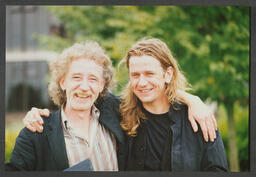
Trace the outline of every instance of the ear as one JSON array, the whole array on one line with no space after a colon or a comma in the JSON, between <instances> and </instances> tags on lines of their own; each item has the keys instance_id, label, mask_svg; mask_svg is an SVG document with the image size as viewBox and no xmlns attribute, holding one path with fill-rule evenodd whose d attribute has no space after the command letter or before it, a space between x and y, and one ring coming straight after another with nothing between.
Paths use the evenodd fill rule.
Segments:
<instances>
[{"instance_id":1,"label":"ear","mask_svg":"<svg viewBox=\"0 0 256 177\"><path fill-rule=\"evenodd\" d=\"M65 81L62 77L59 82L59 84L62 90L64 91L66 89L65 86Z\"/></svg>"},{"instance_id":2,"label":"ear","mask_svg":"<svg viewBox=\"0 0 256 177\"><path fill-rule=\"evenodd\" d=\"M171 66L167 68L165 75L165 82L168 84L171 82L173 74L173 67Z\"/></svg>"}]
</instances>

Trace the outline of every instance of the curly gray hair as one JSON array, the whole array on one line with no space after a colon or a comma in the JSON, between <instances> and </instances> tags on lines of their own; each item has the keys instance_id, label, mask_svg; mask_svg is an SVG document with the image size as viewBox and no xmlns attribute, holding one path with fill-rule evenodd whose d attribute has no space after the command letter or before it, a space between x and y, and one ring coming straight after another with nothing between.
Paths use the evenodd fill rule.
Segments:
<instances>
[{"instance_id":1,"label":"curly gray hair","mask_svg":"<svg viewBox=\"0 0 256 177\"><path fill-rule=\"evenodd\" d=\"M49 64L50 71L51 73L51 77L50 82L48 88L49 94L53 101L56 105L60 106L66 102L66 96L65 91L62 90L59 84L60 79L65 77L67 72L69 68L69 66L72 61L77 59L83 57L90 59L94 61L98 64L103 67L103 77L105 81L104 90L100 93L99 97L104 97L110 90L110 86L111 84L114 71L112 65L112 63L108 55L105 54L104 50L97 42L93 41L86 41L83 43L76 43L72 46L66 49L60 54L58 58Z\"/></svg>"}]
</instances>

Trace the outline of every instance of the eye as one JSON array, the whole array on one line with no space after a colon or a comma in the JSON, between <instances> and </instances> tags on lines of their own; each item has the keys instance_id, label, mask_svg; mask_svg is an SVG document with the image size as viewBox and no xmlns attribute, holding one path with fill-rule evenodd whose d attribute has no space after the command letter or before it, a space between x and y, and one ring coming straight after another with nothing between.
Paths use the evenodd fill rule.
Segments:
<instances>
[{"instance_id":1,"label":"eye","mask_svg":"<svg viewBox=\"0 0 256 177\"><path fill-rule=\"evenodd\" d=\"M130 75L134 78L138 78L139 76L139 74L137 73L133 73Z\"/></svg>"},{"instance_id":2,"label":"eye","mask_svg":"<svg viewBox=\"0 0 256 177\"><path fill-rule=\"evenodd\" d=\"M90 79L88 80L93 81L97 81L98 79L96 77L92 76L88 78Z\"/></svg>"},{"instance_id":3,"label":"eye","mask_svg":"<svg viewBox=\"0 0 256 177\"><path fill-rule=\"evenodd\" d=\"M81 76L79 75L74 75L73 74L72 79L77 80L81 79Z\"/></svg>"},{"instance_id":4,"label":"eye","mask_svg":"<svg viewBox=\"0 0 256 177\"><path fill-rule=\"evenodd\" d=\"M149 76L154 76L154 73L152 72L147 72L146 75Z\"/></svg>"}]
</instances>

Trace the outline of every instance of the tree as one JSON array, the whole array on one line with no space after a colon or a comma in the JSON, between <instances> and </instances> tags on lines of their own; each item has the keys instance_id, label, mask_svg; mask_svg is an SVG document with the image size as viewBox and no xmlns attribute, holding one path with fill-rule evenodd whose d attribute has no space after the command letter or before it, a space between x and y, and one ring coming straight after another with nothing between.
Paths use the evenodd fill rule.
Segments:
<instances>
[{"instance_id":1,"label":"tree","mask_svg":"<svg viewBox=\"0 0 256 177\"><path fill-rule=\"evenodd\" d=\"M228 116L229 140L229 162L231 171L239 171L239 163L234 118L234 104L237 100L242 105L248 105L248 93L249 87L248 83L249 75L249 12L247 8L236 8L226 7L220 9L217 14L212 8L205 9L204 13L198 14L198 9L184 9L187 13L189 10L191 14L197 14L197 18L191 18L192 22L196 23L196 21L203 18L204 14L208 14L212 18L201 22L194 29L201 33L204 38L210 42L204 44L204 40L202 40L201 45L206 45L207 56L197 57L198 62L202 62L205 66L195 69L202 74L204 82L195 82L195 86L198 94L205 97L208 96L212 99L224 104L227 110ZM200 78L195 75L193 75L191 79L195 79ZM204 64L203 60L207 60L207 64ZM213 19L215 23L211 22ZM188 62L185 66L189 64Z\"/></svg>"}]
</instances>

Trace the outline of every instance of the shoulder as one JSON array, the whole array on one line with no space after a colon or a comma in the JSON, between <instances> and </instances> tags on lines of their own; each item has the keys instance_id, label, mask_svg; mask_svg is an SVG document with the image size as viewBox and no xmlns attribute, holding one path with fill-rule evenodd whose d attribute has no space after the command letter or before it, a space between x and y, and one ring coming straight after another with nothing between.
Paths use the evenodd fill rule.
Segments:
<instances>
[{"instance_id":1,"label":"shoulder","mask_svg":"<svg viewBox=\"0 0 256 177\"><path fill-rule=\"evenodd\" d=\"M200 138L203 137L202 134L202 132L198 123L196 122L199 128L200 129L196 132L194 132L190 121L189 122L188 111L188 106L184 103L179 103L175 102L172 107L173 107L174 112L177 113L174 115L179 115L178 117L179 121L176 122L180 122L180 123L182 127L183 131L185 131L184 133L188 134L189 136L200 137ZM177 118L176 119L177 121Z\"/></svg>"},{"instance_id":2,"label":"shoulder","mask_svg":"<svg viewBox=\"0 0 256 177\"><path fill-rule=\"evenodd\" d=\"M31 132L28 128L24 127L19 133L18 137L16 138L16 142L20 142L19 141L32 139L32 137L34 133L35 132Z\"/></svg>"},{"instance_id":3,"label":"shoulder","mask_svg":"<svg viewBox=\"0 0 256 177\"><path fill-rule=\"evenodd\" d=\"M49 113L51 114L47 117L43 116L42 117L42 118L44 122L44 124L54 123L55 122L59 122L56 120L60 119L61 111L61 109L59 109L57 110Z\"/></svg>"},{"instance_id":4,"label":"shoulder","mask_svg":"<svg viewBox=\"0 0 256 177\"><path fill-rule=\"evenodd\" d=\"M186 104L182 103L175 102L175 103L171 105L169 112L172 113L170 114L175 116L173 117L180 117L179 119L181 118L185 120L188 120L188 106Z\"/></svg>"},{"instance_id":5,"label":"shoulder","mask_svg":"<svg viewBox=\"0 0 256 177\"><path fill-rule=\"evenodd\" d=\"M104 98L105 103L106 102L111 102L116 104L120 104L120 96L115 96L114 94L110 93Z\"/></svg>"},{"instance_id":6,"label":"shoulder","mask_svg":"<svg viewBox=\"0 0 256 177\"><path fill-rule=\"evenodd\" d=\"M16 139L16 145L25 144L29 144L29 142L33 142L38 140L38 138L41 139L39 138L45 135L45 128L44 131L42 133L34 132L30 131L28 128L24 127L19 133Z\"/></svg>"},{"instance_id":7,"label":"shoulder","mask_svg":"<svg viewBox=\"0 0 256 177\"><path fill-rule=\"evenodd\" d=\"M30 131L28 128L24 127L20 132L17 138L17 142L18 141L26 139L27 140L42 137L40 136L45 136L46 133L47 135L47 130L49 129L49 125L55 125L53 126L60 125L60 109L58 110L53 112L52 111L48 117L46 117L42 116L43 122L44 122L43 127L44 129L42 133L34 132Z\"/></svg>"},{"instance_id":8,"label":"shoulder","mask_svg":"<svg viewBox=\"0 0 256 177\"><path fill-rule=\"evenodd\" d=\"M42 116L43 122L44 120L43 128L44 128L42 133L37 132L33 132L28 129L29 128L24 127L20 132L18 138L17 136L17 141L30 140L35 141L39 141L47 135L48 130L50 130L52 126L53 127L61 126L60 121L61 123L60 112L61 112L59 108L57 111L51 112L49 116L47 117Z\"/></svg>"},{"instance_id":9,"label":"shoulder","mask_svg":"<svg viewBox=\"0 0 256 177\"><path fill-rule=\"evenodd\" d=\"M176 111L187 111L188 110L188 106L185 104L181 102L174 102L174 105L173 103L172 108Z\"/></svg>"},{"instance_id":10,"label":"shoulder","mask_svg":"<svg viewBox=\"0 0 256 177\"><path fill-rule=\"evenodd\" d=\"M114 104L119 106L121 102L120 100L120 96L115 96L114 94L110 93L106 96L105 101L105 102Z\"/></svg>"},{"instance_id":11,"label":"shoulder","mask_svg":"<svg viewBox=\"0 0 256 177\"><path fill-rule=\"evenodd\" d=\"M170 111L170 115L172 119L176 124L176 126L174 126L181 130L176 130L180 132L182 131L184 135L185 133L187 137L194 136L194 137L198 136L196 132L195 134L192 128L191 124L189 120L188 113L188 107L187 105L183 103L178 103L176 102L171 106Z\"/></svg>"},{"instance_id":12,"label":"shoulder","mask_svg":"<svg viewBox=\"0 0 256 177\"><path fill-rule=\"evenodd\" d=\"M114 108L119 108L120 102L120 97L116 96L111 93L108 93L108 96L107 94L104 98L100 98L96 101L95 105L98 109L102 110L102 109L111 107Z\"/></svg>"}]
</instances>

